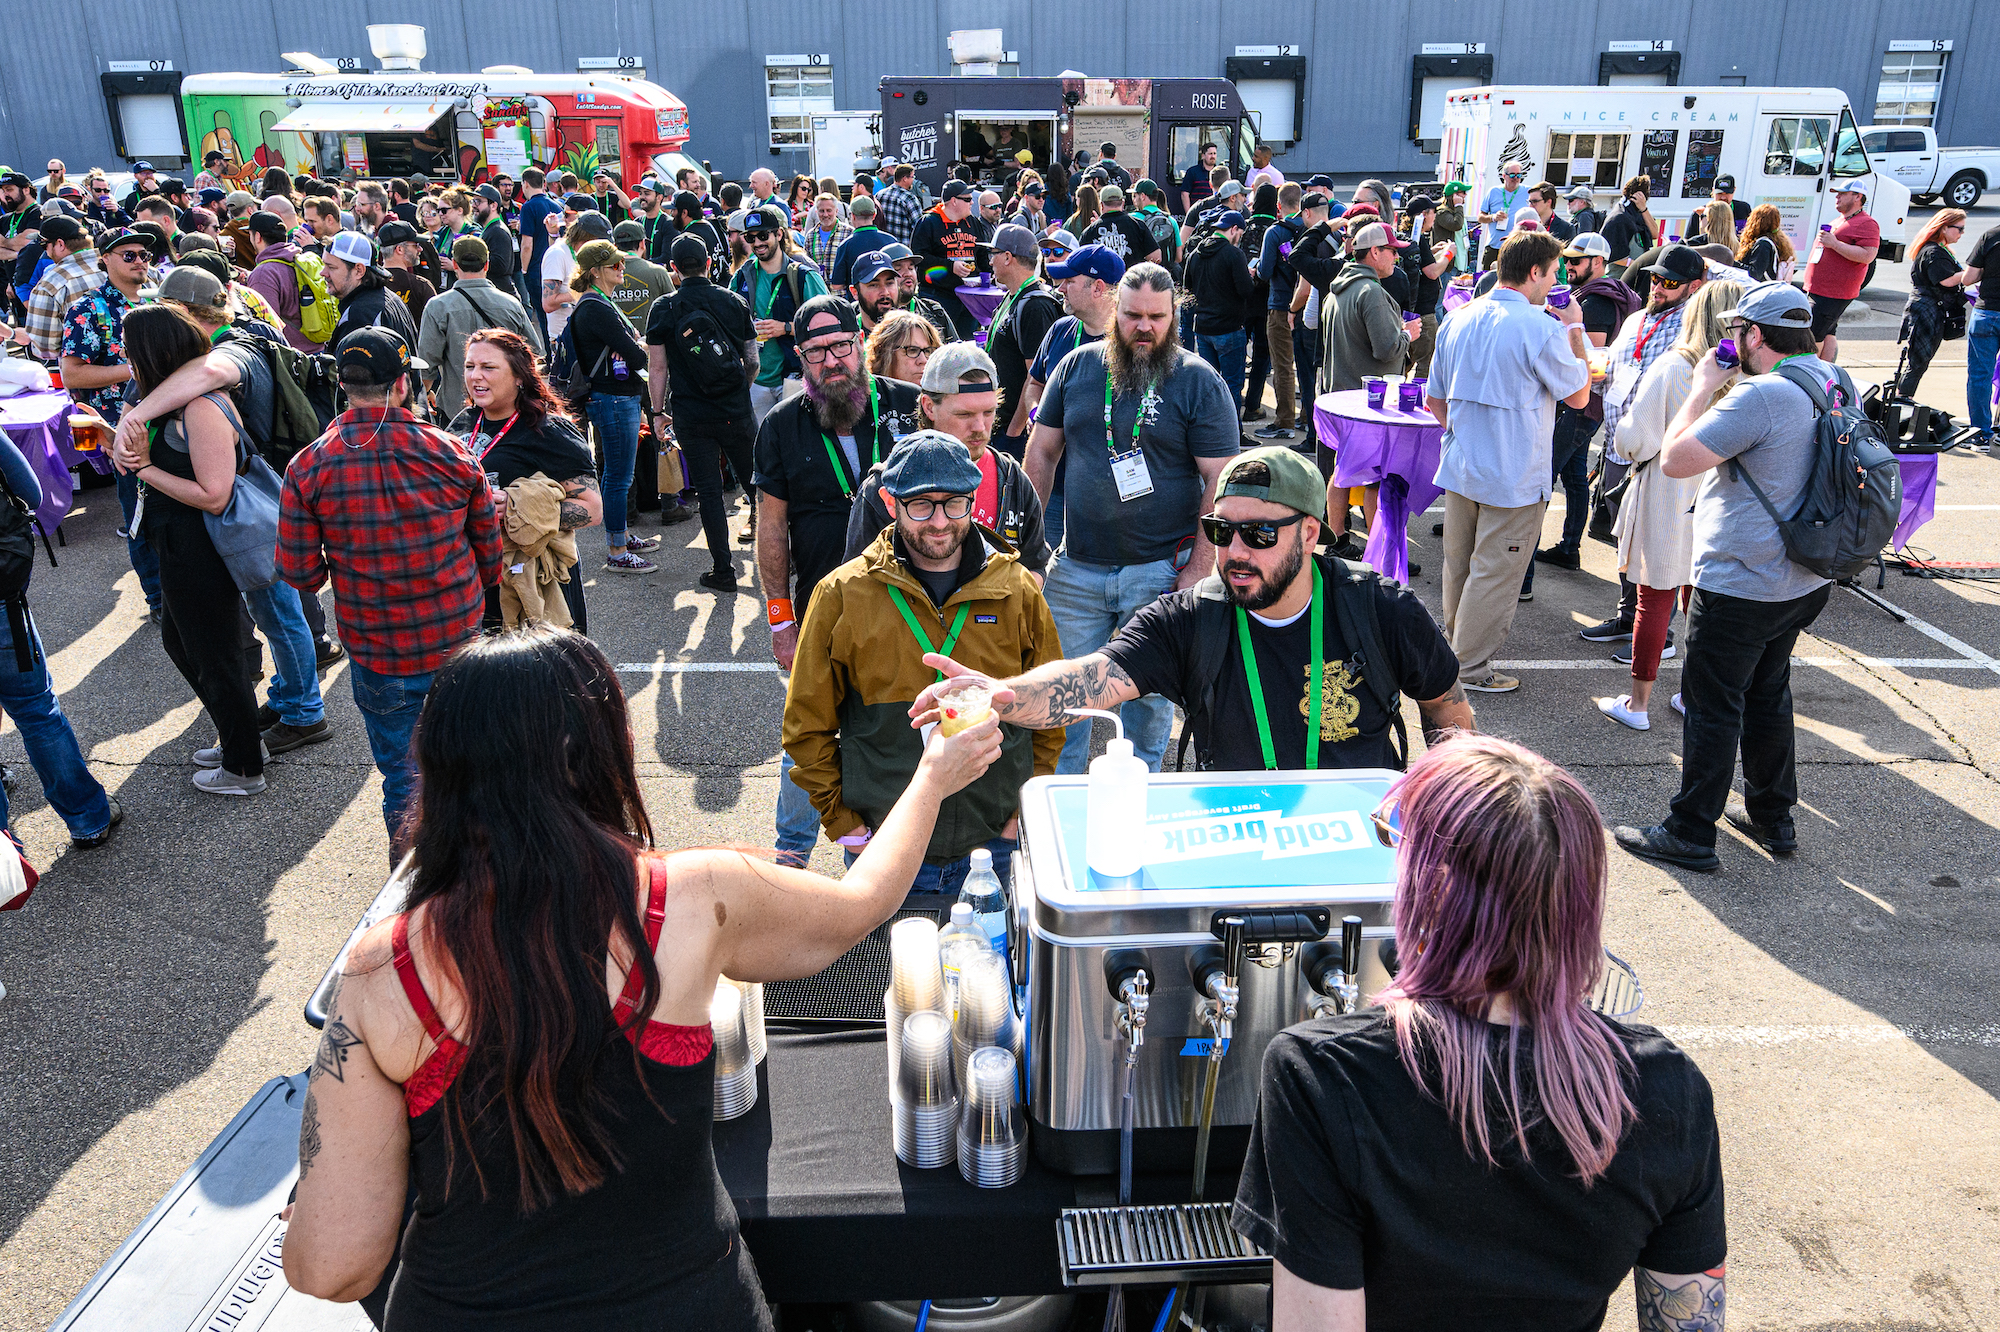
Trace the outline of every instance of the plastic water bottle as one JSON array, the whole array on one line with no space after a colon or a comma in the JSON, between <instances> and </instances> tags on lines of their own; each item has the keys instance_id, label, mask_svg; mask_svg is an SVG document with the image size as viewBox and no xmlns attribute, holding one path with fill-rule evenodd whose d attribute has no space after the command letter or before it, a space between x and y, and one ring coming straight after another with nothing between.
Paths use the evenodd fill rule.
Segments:
<instances>
[{"instance_id":1,"label":"plastic water bottle","mask_svg":"<svg viewBox=\"0 0 2000 1332\"><path fill-rule=\"evenodd\" d=\"M976 922L972 903L962 900L952 904L949 923L940 931L938 940L943 980L946 1016L956 1021L959 975L966 950L991 951L991 941Z\"/></svg>"},{"instance_id":2,"label":"plastic water bottle","mask_svg":"<svg viewBox=\"0 0 2000 1332\"><path fill-rule=\"evenodd\" d=\"M988 939L991 949L1003 957L1007 957L1007 899L1005 890L993 868L991 852L985 848L977 848L971 854L971 868L957 903L969 907L974 917L973 924Z\"/></svg>"}]
</instances>

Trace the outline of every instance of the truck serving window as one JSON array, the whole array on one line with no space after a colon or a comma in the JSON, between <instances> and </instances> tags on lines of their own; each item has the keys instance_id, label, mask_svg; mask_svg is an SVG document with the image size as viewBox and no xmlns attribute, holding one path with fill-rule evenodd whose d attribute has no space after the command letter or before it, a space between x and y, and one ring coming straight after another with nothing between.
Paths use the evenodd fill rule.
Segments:
<instances>
[{"instance_id":1,"label":"truck serving window","mask_svg":"<svg viewBox=\"0 0 2000 1332\"><path fill-rule=\"evenodd\" d=\"M1622 167L1628 136L1624 134L1577 134L1551 131L1544 178L1564 190L1579 185L1617 190L1623 179Z\"/></svg>"},{"instance_id":2,"label":"truck serving window","mask_svg":"<svg viewBox=\"0 0 2000 1332\"><path fill-rule=\"evenodd\" d=\"M1778 117L1771 120L1763 173L1767 176L1819 176L1826 165L1826 145L1831 126L1830 119L1815 117Z\"/></svg>"}]
</instances>

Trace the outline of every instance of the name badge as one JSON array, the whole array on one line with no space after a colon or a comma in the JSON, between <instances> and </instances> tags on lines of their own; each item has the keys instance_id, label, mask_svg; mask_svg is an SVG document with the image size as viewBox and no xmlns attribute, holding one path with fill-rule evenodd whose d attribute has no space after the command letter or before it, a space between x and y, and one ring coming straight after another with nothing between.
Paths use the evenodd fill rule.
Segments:
<instances>
[{"instance_id":1,"label":"name badge","mask_svg":"<svg viewBox=\"0 0 2000 1332\"><path fill-rule=\"evenodd\" d=\"M1121 502L1127 502L1153 493L1153 488L1145 459L1142 450L1136 448L1128 452L1112 455L1110 459L1112 473Z\"/></svg>"}]
</instances>

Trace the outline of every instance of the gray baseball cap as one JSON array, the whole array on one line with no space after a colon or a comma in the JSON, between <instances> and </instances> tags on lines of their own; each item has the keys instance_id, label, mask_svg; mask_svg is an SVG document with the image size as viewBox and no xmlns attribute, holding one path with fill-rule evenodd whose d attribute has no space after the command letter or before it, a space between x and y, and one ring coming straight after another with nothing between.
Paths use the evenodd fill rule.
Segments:
<instances>
[{"instance_id":1,"label":"gray baseball cap","mask_svg":"<svg viewBox=\"0 0 2000 1332\"><path fill-rule=\"evenodd\" d=\"M1789 283L1775 281L1758 284L1747 289L1733 309L1723 312L1719 317L1725 320L1736 318L1752 323L1791 327L1810 327L1812 319L1811 305L1804 293Z\"/></svg>"},{"instance_id":2,"label":"gray baseball cap","mask_svg":"<svg viewBox=\"0 0 2000 1332\"><path fill-rule=\"evenodd\" d=\"M968 495L975 494L982 480L980 469L973 461L964 443L954 437L937 430L918 430L900 442L884 466L881 483L892 497L902 500L926 494Z\"/></svg>"},{"instance_id":3,"label":"gray baseball cap","mask_svg":"<svg viewBox=\"0 0 2000 1332\"><path fill-rule=\"evenodd\" d=\"M1040 251L1034 233L1024 225L1009 223L998 227L992 236L991 247L995 252L1005 253L1031 262L1039 258Z\"/></svg>"},{"instance_id":4,"label":"gray baseball cap","mask_svg":"<svg viewBox=\"0 0 2000 1332\"><path fill-rule=\"evenodd\" d=\"M960 341L946 344L930 355L919 385L924 392L936 396L966 392L990 391L998 385L997 367L988 353L973 342Z\"/></svg>"}]
</instances>

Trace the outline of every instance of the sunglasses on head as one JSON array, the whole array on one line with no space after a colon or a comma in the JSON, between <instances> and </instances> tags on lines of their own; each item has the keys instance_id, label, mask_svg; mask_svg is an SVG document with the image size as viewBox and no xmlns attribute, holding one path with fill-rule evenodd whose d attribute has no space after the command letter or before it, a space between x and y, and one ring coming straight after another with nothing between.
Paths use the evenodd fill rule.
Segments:
<instances>
[{"instance_id":1,"label":"sunglasses on head","mask_svg":"<svg viewBox=\"0 0 2000 1332\"><path fill-rule=\"evenodd\" d=\"M1220 549L1226 549L1238 535L1248 548L1260 550L1270 549L1276 545L1281 529L1299 523L1308 515L1299 512L1288 518L1273 520L1255 520L1235 522L1213 515L1205 515L1199 520L1203 534L1210 543Z\"/></svg>"}]
</instances>

